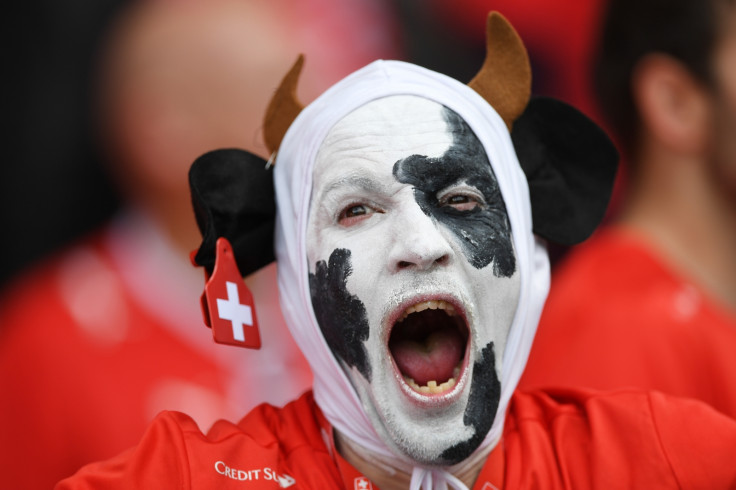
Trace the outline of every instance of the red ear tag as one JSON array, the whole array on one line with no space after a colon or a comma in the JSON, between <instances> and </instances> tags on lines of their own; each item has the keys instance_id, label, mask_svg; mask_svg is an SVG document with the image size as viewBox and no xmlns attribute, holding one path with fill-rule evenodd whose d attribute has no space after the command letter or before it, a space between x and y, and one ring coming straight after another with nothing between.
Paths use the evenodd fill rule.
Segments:
<instances>
[{"instance_id":1,"label":"red ear tag","mask_svg":"<svg viewBox=\"0 0 736 490\"><path fill-rule=\"evenodd\" d=\"M216 255L215 264L212 275L207 279L202 300L202 304L205 321L212 329L214 341L218 343L256 349L260 349L261 343L253 298L249 288L245 285L236 263L231 245L225 237L219 237L216 243Z\"/></svg>"}]
</instances>

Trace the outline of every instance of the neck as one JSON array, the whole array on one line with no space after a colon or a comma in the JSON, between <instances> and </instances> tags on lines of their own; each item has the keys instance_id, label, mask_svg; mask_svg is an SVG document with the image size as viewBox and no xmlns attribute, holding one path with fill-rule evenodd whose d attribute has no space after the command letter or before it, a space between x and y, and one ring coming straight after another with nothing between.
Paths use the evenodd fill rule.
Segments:
<instances>
[{"instance_id":1,"label":"neck","mask_svg":"<svg viewBox=\"0 0 736 490\"><path fill-rule=\"evenodd\" d=\"M630 185L627 203L621 218L622 222L644 236L676 271L696 284L710 296L736 313L736 215L736 205L733 197L728 194L710 173L706 162L690 157L643 150L639 157L647 160L639 163L640 172Z\"/></svg>"},{"instance_id":2,"label":"neck","mask_svg":"<svg viewBox=\"0 0 736 490\"><path fill-rule=\"evenodd\" d=\"M402 463L396 459L385 459L367 450L336 431L335 432L335 448L345 460L382 490L404 490L409 489L412 475L412 467ZM467 488L471 489L481 471L492 448L488 448L478 451L465 461L451 467L443 468L449 473L464 483Z\"/></svg>"}]
</instances>

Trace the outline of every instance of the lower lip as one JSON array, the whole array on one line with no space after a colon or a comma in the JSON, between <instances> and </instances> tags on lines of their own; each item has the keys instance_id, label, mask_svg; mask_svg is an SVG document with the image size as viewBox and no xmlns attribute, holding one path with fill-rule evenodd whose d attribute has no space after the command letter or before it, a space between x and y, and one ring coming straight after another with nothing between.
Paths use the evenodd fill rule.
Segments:
<instances>
[{"instance_id":1,"label":"lower lip","mask_svg":"<svg viewBox=\"0 0 736 490\"><path fill-rule=\"evenodd\" d=\"M406 383L392 356L390 356L394 371L394 376L401 390L415 405L423 407L436 407L450 405L458 399L463 391L464 387L467 382L467 377L468 355L469 349L467 346L465 354L460 371L455 384L449 391L439 393L431 393L427 394L418 392ZM471 341L468 339L468 347Z\"/></svg>"}]
</instances>

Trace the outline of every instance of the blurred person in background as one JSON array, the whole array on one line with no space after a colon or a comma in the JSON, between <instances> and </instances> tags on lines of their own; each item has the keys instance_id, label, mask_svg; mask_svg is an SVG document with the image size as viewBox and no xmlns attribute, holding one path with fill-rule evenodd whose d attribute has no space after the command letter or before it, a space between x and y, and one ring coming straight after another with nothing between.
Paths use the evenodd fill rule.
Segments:
<instances>
[{"instance_id":1,"label":"blurred person in background","mask_svg":"<svg viewBox=\"0 0 736 490\"><path fill-rule=\"evenodd\" d=\"M303 51L323 68L305 81L304 94L309 97L371 58L393 54L382 9L355 1L331 7L332 0L313 0L296 9L281 1L223 1L211 2L137 2L124 10L113 26L101 55L97 112L102 145L124 201L120 214L103 228L29 270L7 285L0 301L0 425L0 471L7 488L48 488L86 462L107 457L136 442L149 421L162 409L186 410L205 429L217 418L238 416L264 401L280 405L309 388L312 374L285 328L277 302L274 266L269 266L245 279L252 291L266 292L256 295L263 348L249 352L212 343L197 304L204 285L204 270L192 268L188 255L200 243L188 194L187 171L194 158L214 147L239 147L264 155L265 147L257 143L265 104L296 52ZM339 36L357 37L370 30L356 51L346 52ZM359 29L351 16L362 18ZM343 23L354 25L349 33Z\"/></svg>"},{"instance_id":2,"label":"blurred person in background","mask_svg":"<svg viewBox=\"0 0 736 490\"><path fill-rule=\"evenodd\" d=\"M599 102L628 162L626 193L619 218L565 258L553 277L551 290L521 386L526 389L544 386L579 386L604 389L633 386L702 399L725 413L736 417L736 247L736 6L731 0L611 0L601 26L601 39L595 65L595 81Z\"/></svg>"}]
</instances>

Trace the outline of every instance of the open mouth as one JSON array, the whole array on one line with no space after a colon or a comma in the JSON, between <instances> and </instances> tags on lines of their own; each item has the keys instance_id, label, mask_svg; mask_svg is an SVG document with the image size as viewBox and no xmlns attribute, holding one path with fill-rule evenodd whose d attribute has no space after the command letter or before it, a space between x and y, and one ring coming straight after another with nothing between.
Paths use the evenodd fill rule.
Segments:
<instances>
[{"instance_id":1,"label":"open mouth","mask_svg":"<svg viewBox=\"0 0 736 490\"><path fill-rule=\"evenodd\" d=\"M426 395L442 394L451 391L456 384L461 371L468 340L468 329L464 319L449 302L442 300L429 300L409 306L397 320L392 328L388 344L393 359L404 380L414 391Z\"/></svg>"}]
</instances>

